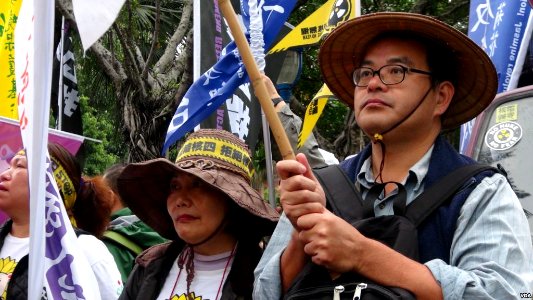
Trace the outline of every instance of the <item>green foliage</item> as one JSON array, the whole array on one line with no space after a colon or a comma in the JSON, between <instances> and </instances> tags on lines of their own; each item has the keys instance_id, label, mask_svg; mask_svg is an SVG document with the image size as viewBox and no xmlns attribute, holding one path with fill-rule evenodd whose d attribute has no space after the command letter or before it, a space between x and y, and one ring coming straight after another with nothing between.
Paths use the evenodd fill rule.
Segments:
<instances>
[{"instance_id":1,"label":"green foliage","mask_svg":"<svg viewBox=\"0 0 533 300\"><path fill-rule=\"evenodd\" d=\"M318 121L316 126L320 132L323 137L335 137L330 141L333 142L335 138L339 136L345 125L345 117L349 110L347 106L339 101L333 100L329 100L321 116Z\"/></svg>"},{"instance_id":2,"label":"green foliage","mask_svg":"<svg viewBox=\"0 0 533 300\"><path fill-rule=\"evenodd\" d=\"M101 174L108 167L115 163L125 161L127 150L123 141L121 130L120 111L112 83L106 75L98 66L98 62L94 55L83 55L81 47L81 42L77 35L73 35L73 42L75 46L76 68L77 77L80 96L80 102L82 114L82 120L84 136L99 141L85 140L81 155L83 167L83 173L89 176ZM119 57L118 52L113 53Z\"/></svg>"},{"instance_id":3,"label":"green foliage","mask_svg":"<svg viewBox=\"0 0 533 300\"><path fill-rule=\"evenodd\" d=\"M254 152L253 154L252 152L253 158L253 166L256 173L258 172L262 172L265 168L266 163L265 154L265 150L264 143L258 143L258 144Z\"/></svg>"},{"instance_id":4,"label":"green foliage","mask_svg":"<svg viewBox=\"0 0 533 300\"><path fill-rule=\"evenodd\" d=\"M393 11L402 11L406 12L411 10L416 1L414 0L392 0L394 1L388 0L361 0L361 14L366 14L374 12Z\"/></svg>"},{"instance_id":5,"label":"green foliage","mask_svg":"<svg viewBox=\"0 0 533 300\"><path fill-rule=\"evenodd\" d=\"M262 139L261 142L257 144L257 146L252 156L254 171L252 178L252 186L256 189L262 194L265 201L269 201L269 192L267 180L267 174L266 161L265 148ZM280 205L279 193L277 189L276 179L274 179L274 183L275 189L274 193L275 197L276 205ZM274 173L273 176L277 176Z\"/></svg>"},{"instance_id":6,"label":"green foliage","mask_svg":"<svg viewBox=\"0 0 533 300\"><path fill-rule=\"evenodd\" d=\"M147 0L137 0L126 3L119 16L117 22L121 28L129 33L129 37L138 45L140 50L145 58L151 48L154 30L154 26L157 16L157 9L154 5L155 1ZM181 14L182 5L181 1L169 0L160 0L160 25L158 37L155 50L155 57L159 57L164 51L166 42L172 35L179 21L179 17ZM120 44L117 40L110 39L107 43L113 43L116 49L122 51Z\"/></svg>"},{"instance_id":7,"label":"green foliage","mask_svg":"<svg viewBox=\"0 0 533 300\"><path fill-rule=\"evenodd\" d=\"M119 156L115 153L120 153L124 151L120 146L114 143L115 136L113 136L114 126L109 120L109 116L107 111L100 111L93 107L89 106L87 97L80 97L80 101L83 114L82 115L84 135L87 137L101 141L101 142L85 140L84 145L86 154L83 173L90 176L101 174L106 168L119 161Z\"/></svg>"}]
</instances>

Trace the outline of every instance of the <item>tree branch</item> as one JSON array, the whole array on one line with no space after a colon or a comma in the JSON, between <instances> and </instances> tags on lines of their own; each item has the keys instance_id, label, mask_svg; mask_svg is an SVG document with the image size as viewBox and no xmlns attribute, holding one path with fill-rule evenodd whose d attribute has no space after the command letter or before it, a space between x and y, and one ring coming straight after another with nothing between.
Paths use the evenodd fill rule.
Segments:
<instances>
[{"instance_id":1,"label":"tree branch","mask_svg":"<svg viewBox=\"0 0 533 300\"><path fill-rule=\"evenodd\" d=\"M179 87L175 95L175 108L177 106L193 82L192 72L193 66L193 48L192 50L193 42L188 43L184 53L178 63L178 67L176 70L180 69L182 73ZM188 35L188 39L192 40L193 30L191 29Z\"/></svg>"},{"instance_id":2,"label":"tree branch","mask_svg":"<svg viewBox=\"0 0 533 300\"><path fill-rule=\"evenodd\" d=\"M150 63L154 53L154 51L156 47L159 33L160 23L160 1L156 0L156 17L154 26L154 30L152 38L152 42L150 50L143 69L141 77L145 79L148 71L148 67Z\"/></svg>"},{"instance_id":3,"label":"tree branch","mask_svg":"<svg viewBox=\"0 0 533 300\"><path fill-rule=\"evenodd\" d=\"M142 94L144 98L147 96L146 89L145 85L143 81L140 77L140 69L137 63L138 61L135 54L135 46L130 44L125 37L125 35L117 24L114 24L113 27L117 35L123 50L124 58L126 65L131 73L130 79L133 79L138 84Z\"/></svg>"},{"instance_id":4,"label":"tree branch","mask_svg":"<svg viewBox=\"0 0 533 300\"><path fill-rule=\"evenodd\" d=\"M411 7L410 12L415 13L425 14L427 12L429 5L430 5L429 0L419 0Z\"/></svg>"},{"instance_id":5,"label":"tree branch","mask_svg":"<svg viewBox=\"0 0 533 300\"><path fill-rule=\"evenodd\" d=\"M116 87L119 91L123 81L127 78L127 76L122 65L111 52L104 47L101 42L98 41L88 49L93 52L96 58L100 62L103 67L105 74L109 76L115 87ZM65 19L70 21L72 26L77 30L77 24L73 13L72 2L69 0L56 0L56 6L59 11L65 18Z\"/></svg>"},{"instance_id":6,"label":"tree branch","mask_svg":"<svg viewBox=\"0 0 533 300\"><path fill-rule=\"evenodd\" d=\"M177 67L172 71L176 72L176 76L171 76L174 78L181 78L178 88L173 98L174 101L169 102L160 112L155 118L160 118L165 116L166 114L174 112L176 108L187 91L192 84L193 79L191 75L193 63L192 58L192 43L187 43L187 45L179 59L177 63ZM193 30L190 28L187 38L192 38Z\"/></svg>"},{"instance_id":7,"label":"tree branch","mask_svg":"<svg viewBox=\"0 0 533 300\"><path fill-rule=\"evenodd\" d=\"M460 0L462 1L457 1L451 4L454 4L450 6L449 6L443 11L439 13L439 19L443 20L454 19L452 20L457 20L458 18L462 18L463 15L460 12L465 9L468 10L470 6L470 1L468 0Z\"/></svg>"},{"instance_id":8,"label":"tree branch","mask_svg":"<svg viewBox=\"0 0 533 300\"><path fill-rule=\"evenodd\" d=\"M122 65L109 50L106 49L100 42L96 42L89 50L92 51L96 58L102 65L105 73L109 76L114 85L116 90L120 90L124 81L128 78Z\"/></svg>"},{"instance_id":9,"label":"tree branch","mask_svg":"<svg viewBox=\"0 0 533 300\"><path fill-rule=\"evenodd\" d=\"M153 73L158 74L163 73L169 66L173 61L175 57L178 44L181 42L191 26L192 19L193 3L194 0L184 0L183 3L182 15L180 19L180 22L176 30L173 35L170 39L164 53L158 61L153 68Z\"/></svg>"}]
</instances>

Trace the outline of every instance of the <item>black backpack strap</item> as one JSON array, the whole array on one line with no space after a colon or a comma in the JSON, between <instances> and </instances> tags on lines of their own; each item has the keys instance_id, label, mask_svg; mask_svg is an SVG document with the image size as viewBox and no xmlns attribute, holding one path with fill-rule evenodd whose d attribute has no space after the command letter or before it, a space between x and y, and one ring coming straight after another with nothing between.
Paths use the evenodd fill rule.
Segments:
<instances>
[{"instance_id":1,"label":"black backpack strap","mask_svg":"<svg viewBox=\"0 0 533 300\"><path fill-rule=\"evenodd\" d=\"M366 196L363 204L364 212L364 217L375 217L374 205L375 201L381 198L385 189L386 185L391 184L395 184L397 188L397 194L393 196L393 210L395 215L404 216L406 212L407 193L403 184L394 181L390 181L384 183L374 184L369 190Z\"/></svg>"},{"instance_id":2,"label":"black backpack strap","mask_svg":"<svg viewBox=\"0 0 533 300\"><path fill-rule=\"evenodd\" d=\"M427 189L410 204L407 207L405 216L416 226L420 225L429 215L439 207L460 189L464 185L467 180L484 171L491 170L495 172L495 173L500 171L492 166L475 163L474 164L466 165L453 171L441 179L431 187Z\"/></svg>"},{"instance_id":3,"label":"black backpack strap","mask_svg":"<svg viewBox=\"0 0 533 300\"><path fill-rule=\"evenodd\" d=\"M475 163L474 164L466 165L451 172L421 194L417 199L407 206L405 215L416 227L420 224L434 211L439 207L460 189L464 185L467 180L484 171L491 170L498 174L500 171L492 166ZM364 218L363 200L359 192L356 191L354 185L343 170L337 165L330 165L323 168L318 168L313 170L315 175L321 184L326 195L328 207L337 215L349 222L357 221Z\"/></svg>"},{"instance_id":4,"label":"black backpack strap","mask_svg":"<svg viewBox=\"0 0 533 300\"><path fill-rule=\"evenodd\" d=\"M348 177L346 173L341 169L339 165L330 165L325 167L313 169L315 175L321 184L326 196L328 206L332 211L334 213L348 222L359 220L363 218L363 201L359 192L356 191L354 184Z\"/></svg>"}]
</instances>

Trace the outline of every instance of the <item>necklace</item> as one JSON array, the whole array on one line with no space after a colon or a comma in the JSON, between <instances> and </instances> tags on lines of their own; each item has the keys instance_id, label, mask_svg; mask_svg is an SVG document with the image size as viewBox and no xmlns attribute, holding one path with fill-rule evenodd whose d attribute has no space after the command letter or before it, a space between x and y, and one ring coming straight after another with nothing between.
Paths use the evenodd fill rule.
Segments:
<instances>
[{"instance_id":1,"label":"necklace","mask_svg":"<svg viewBox=\"0 0 533 300\"><path fill-rule=\"evenodd\" d=\"M227 259L219 285L216 296L214 300L220 299L219 298L219 296L223 285L227 270L233 257L234 257L238 243L238 241L234 246L228 258ZM172 290L168 299L170 300L171 299L173 295L183 269L184 268L180 267L179 270L178 274L174 283ZM189 259L189 257L187 254L187 259ZM188 300L188 296L187 294L187 298ZM191 251L193 251L192 248Z\"/></svg>"}]
</instances>

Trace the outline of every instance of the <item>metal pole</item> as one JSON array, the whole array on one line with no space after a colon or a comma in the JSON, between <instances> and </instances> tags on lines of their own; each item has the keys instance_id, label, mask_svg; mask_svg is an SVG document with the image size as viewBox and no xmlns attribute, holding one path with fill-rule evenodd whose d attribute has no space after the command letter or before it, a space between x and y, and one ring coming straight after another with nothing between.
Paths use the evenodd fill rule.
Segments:
<instances>
[{"instance_id":1,"label":"metal pole","mask_svg":"<svg viewBox=\"0 0 533 300\"><path fill-rule=\"evenodd\" d=\"M57 122L57 129L61 131L62 129L63 102L63 64L64 50L65 24L65 19L63 15L62 17L61 32L60 47L59 70L59 78L58 97L57 102L58 100L58 110L56 124Z\"/></svg>"},{"instance_id":2,"label":"metal pole","mask_svg":"<svg viewBox=\"0 0 533 300\"><path fill-rule=\"evenodd\" d=\"M268 188L269 202L273 208L276 208L276 201L274 184L273 171L273 166L271 145L270 132L268 122L265 115L262 109L262 125L264 141L265 155L267 178Z\"/></svg>"}]
</instances>

